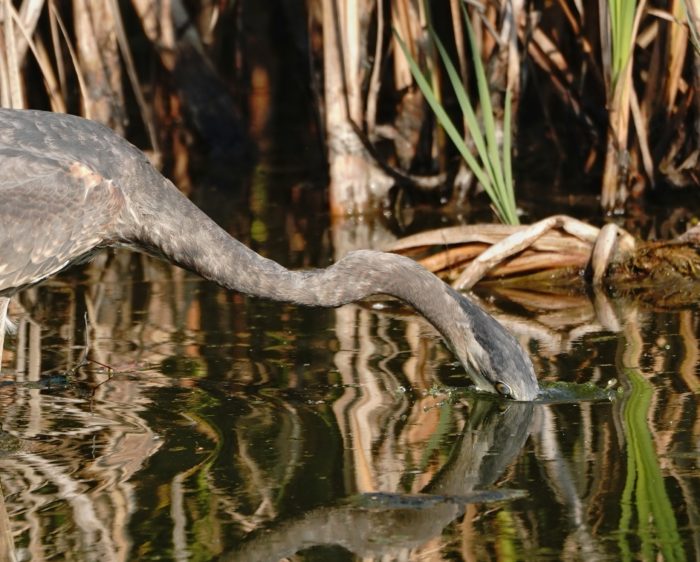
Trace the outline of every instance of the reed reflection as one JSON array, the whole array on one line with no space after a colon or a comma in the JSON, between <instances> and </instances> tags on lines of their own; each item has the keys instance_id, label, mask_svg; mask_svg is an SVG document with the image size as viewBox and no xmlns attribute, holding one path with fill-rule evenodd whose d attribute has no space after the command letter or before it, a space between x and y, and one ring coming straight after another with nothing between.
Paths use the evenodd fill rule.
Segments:
<instances>
[{"instance_id":1,"label":"reed reflection","mask_svg":"<svg viewBox=\"0 0 700 562\"><path fill-rule=\"evenodd\" d=\"M469 407L470 415L447 458L418 494L367 493L348 497L335 505L319 506L294 517L290 517L274 523L246 538L241 546L226 554L222 560L270 561L279 560L315 546L340 546L362 558L419 556L425 544L440 535L444 527L464 513L464 506L470 503L503 500L518 495L507 490L478 493L478 490L490 487L514 460L527 438L534 404L511 404L504 408L495 401L475 400Z\"/></svg>"},{"instance_id":2,"label":"reed reflection","mask_svg":"<svg viewBox=\"0 0 700 562\"><path fill-rule=\"evenodd\" d=\"M233 296L151 259L120 252L81 271L27 292L17 334L0 383L2 430L16 441L0 440L0 478L14 547L23 557L38 561L77 552L84 560L183 559L192 556L249 560L323 552L327 559L341 557L331 545L370 559L388 556L492 559L506 549L526 558L553 552L564 558L634 556L655 552L671 560L700 555L697 506L700 429L697 407L698 316L696 310L653 312L631 301L584 298L526 300L522 293L496 297L496 304L511 312L499 316L528 345L542 379L604 382L617 377L627 392L612 403L504 405L447 389L443 384L461 376L431 327L395 306L351 306L324 313ZM62 380L61 373L78 361L87 340L92 358L116 368L113 374L94 364Z\"/></svg>"}]
</instances>

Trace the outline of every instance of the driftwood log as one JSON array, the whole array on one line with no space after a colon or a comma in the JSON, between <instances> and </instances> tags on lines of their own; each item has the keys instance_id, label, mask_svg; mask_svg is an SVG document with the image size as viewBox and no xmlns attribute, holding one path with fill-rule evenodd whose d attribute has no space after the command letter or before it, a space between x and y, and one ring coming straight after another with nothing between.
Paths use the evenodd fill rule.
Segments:
<instances>
[{"instance_id":1,"label":"driftwood log","mask_svg":"<svg viewBox=\"0 0 700 562\"><path fill-rule=\"evenodd\" d=\"M586 286L604 287L612 293L632 293L647 294L654 300L665 301L679 299L679 303L692 302L700 293L700 225L673 240L647 242L638 240L622 229L611 223L600 229L564 215L556 215L529 226L515 226L488 224L447 227L416 234L398 240L385 249L411 256L428 269L448 280L458 289L469 290L478 283L498 280L498 284L533 289L548 289L558 285L570 287L573 281L585 290Z\"/></svg>"}]
</instances>

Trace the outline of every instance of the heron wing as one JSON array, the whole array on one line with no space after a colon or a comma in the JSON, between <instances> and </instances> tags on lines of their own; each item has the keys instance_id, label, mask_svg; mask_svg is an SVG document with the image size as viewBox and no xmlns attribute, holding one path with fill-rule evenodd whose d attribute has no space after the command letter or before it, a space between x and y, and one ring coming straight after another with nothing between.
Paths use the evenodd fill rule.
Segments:
<instances>
[{"instance_id":1,"label":"heron wing","mask_svg":"<svg viewBox=\"0 0 700 562\"><path fill-rule=\"evenodd\" d=\"M61 157L60 153L52 154L29 150L26 146L18 148L0 144L0 293L10 293L22 287L39 281L55 273L100 246L109 243L113 225L125 203L122 192L114 183L80 162Z\"/></svg>"}]
</instances>

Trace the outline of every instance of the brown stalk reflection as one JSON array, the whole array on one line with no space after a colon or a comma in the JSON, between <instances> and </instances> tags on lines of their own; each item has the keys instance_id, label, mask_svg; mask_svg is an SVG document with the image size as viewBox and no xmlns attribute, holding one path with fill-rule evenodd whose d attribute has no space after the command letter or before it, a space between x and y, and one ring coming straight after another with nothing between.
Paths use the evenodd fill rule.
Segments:
<instances>
[{"instance_id":1,"label":"brown stalk reflection","mask_svg":"<svg viewBox=\"0 0 700 562\"><path fill-rule=\"evenodd\" d=\"M133 309L133 294L126 288L123 293L106 295L102 283L92 283L85 292L61 289L58 300L46 306L62 302L68 322L57 328L46 319L43 304L36 296L36 289L24 292L22 301L26 311L15 310L18 325L12 375L4 375L5 388L0 393L3 427L20 440L21 449L0 457L1 487L9 502L7 508L12 534L23 539L14 545L23 559L43 560L55 557L49 537L55 537L86 560L131 560L133 547L127 525L134 510L135 489L131 480L164 443L140 414L152 406L147 394L150 389L169 385L173 382L156 371L143 372L143 377L112 376L103 369L91 367L81 370L77 384L67 383L62 376L41 380L42 358L47 351L42 343L41 323L53 339L55 331L66 337L67 346L59 347L58 369L71 367L77 360L86 334L77 319L85 312L90 321L90 356L105 363L121 366L134 364L133 353L114 344L134 339L141 344L136 362L154 364L162 360L163 350L152 345L159 340L155 326L169 327L167 341L171 345L175 322L163 313L150 317L151 324L138 324L130 313ZM89 276L98 275L106 282L123 274L133 258L127 254L105 255L87 271ZM166 271L156 265L151 275L156 288L159 272ZM166 311L173 309L160 303L155 309ZM114 284L111 291L125 289L119 284ZM56 517L65 522L56 529Z\"/></svg>"},{"instance_id":2,"label":"brown stalk reflection","mask_svg":"<svg viewBox=\"0 0 700 562\"><path fill-rule=\"evenodd\" d=\"M126 253L102 256L82 272L85 283L56 281L25 293L25 311L13 311L19 329L0 384L1 429L22 440L20 449L0 453L0 479L15 546L26 559L43 560L74 552L86 560L129 560L165 551L182 560L197 550L206 560L227 551L231 560L275 559L318 545L336 544L361 556L437 557L458 556L466 560L487 560L509 551L531 558L554 552L559 558L614 558L628 463L622 402L534 405L503 404L451 397L440 383L442 377L454 378L453 360L428 325L396 307L350 306L328 313L265 304L229 295L157 261ZM653 311L633 301L572 294L561 298L503 289L491 307L531 351L541 380L594 381L598 386L634 367L654 385L647 427L668 489L672 490L688 558L700 558L697 453L700 431L698 408L698 311ZM83 314L89 318L90 356L117 369L113 376L97 365L81 370L70 384L49 389L44 376L75 364L86 341ZM510 495L476 494L495 485L498 490L525 490L527 497L491 504ZM156 531L161 542L149 544Z\"/></svg>"},{"instance_id":3,"label":"brown stalk reflection","mask_svg":"<svg viewBox=\"0 0 700 562\"><path fill-rule=\"evenodd\" d=\"M654 443L654 454L666 481L659 484L670 496L677 516L664 539L680 531L685 534L683 547L689 559L697 558L700 551L697 502L698 474L690 460L698 457L698 402L693 397L698 387L698 315L696 310L652 310L646 304L628 299L612 300L601 291L596 291L591 301L584 297L570 296L564 299L528 292L507 290L498 292L529 310L529 319L510 317L501 318L523 339L538 342L537 370L550 380L564 379L571 373L587 374L586 379L602 385L610 378L615 377L627 388L626 371L631 370L644 375L654 386L647 429ZM626 481L627 465L634 460L629 458L624 411L627 398L621 398L613 405L612 416L600 418L600 405L583 403L579 405L580 415L573 416L562 407L537 408L531 435L536 456L547 474L548 485L567 515L569 531L562 547L563 556L573 558L588 557L599 558L611 555L600 538L616 533L620 544L635 544L636 537L623 535L616 527L624 517L620 512ZM605 361L599 345L588 345L583 362L573 366L559 359L574 354L582 338L583 342L609 339L614 345ZM523 538L537 532L523 517L520 525ZM566 441L570 452L563 450ZM618 334L613 340L609 333Z\"/></svg>"},{"instance_id":4,"label":"brown stalk reflection","mask_svg":"<svg viewBox=\"0 0 700 562\"><path fill-rule=\"evenodd\" d=\"M421 491L423 495L400 495L369 493L353 496L338 505L321 506L294 517L276 522L246 538L242 545L223 556L222 560L237 560L250 562L276 561L317 545L340 545L358 556L371 557L419 555L421 546L434 537L439 536L443 528L464 512L464 506L469 503L509 498L508 492L477 493L479 489L490 487L518 455L527 438L534 404L511 404L504 408L495 401L478 400L472 403L468 419L446 462Z\"/></svg>"}]
</instances>

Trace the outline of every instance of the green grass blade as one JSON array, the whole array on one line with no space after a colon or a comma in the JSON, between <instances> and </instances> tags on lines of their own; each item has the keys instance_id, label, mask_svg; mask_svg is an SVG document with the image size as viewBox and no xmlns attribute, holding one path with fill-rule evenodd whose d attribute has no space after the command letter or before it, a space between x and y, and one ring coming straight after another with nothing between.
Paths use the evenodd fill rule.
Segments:
<instances>
[{"instance_id":1,"label":"green grass blade","mask_svg":"<svg viewBox=\"0 0 700 562\"><path fill-rule=\"evenodd\" d=\"M512 131L511 126L512 104L512 92L507 88L505 97L504 106L503 141L502 146L503 156L502 160L505 179L505 187L508 200L506 207L509 211L509 218L508 222L511 224L519 224L513 186L512 165L511 152L512 148L511 143L512 139L511 137Z\"/></svg>"},{"instance_id":2,"label":"green grass blade","mask_svg":"<svg viewBox=\"0 0 700 562\"><path fill-rule=\"evenodd\" d=\"M431 27L430 34L436 46L447 73L468 127L478 153L483 162L486 160L488 155L481 128L478 122L470 100L459 75L444 47L442 42Z\"/></svg>"},{"instance_id":3,"label":"green grass blade","mask_svg":"<svg viewBox=\"0 0 700 562\"><path fill-rule=\"evenodd\" d=\"M506 92L506 105L504 114L503 147L498 142L488 83L472 29L463 6L474 63L474 69L483 118L483 126L479 123L473 106L459 75L442 42L431 27L430 32L431 39L436 47L453 89L463 115L465 124L470 134L477 152L478 160L470 151L461 135L435 94L428 79L411 55L406 45L395 29L393 32L410 68L413 77L440 124L492 201L495 213L502 222L512 224L519 224L513 186L511 151L511 92Z\"/></svg>"},{"instance_id":4,"label":"green grass blade","mask_svg":"<svg viewBox=\"0 0 700 562\"><path fill-rule=\"evenodd\" d=\"M496 135L496 129L488 82L483 65L473 29L468 17L465 20L467 32L471 49L477 88L482 115L484 128L484 133L486 137L489 154L489 158L487 162L492 168L492 172L495 179L495 188L502 190L504 179L500 159L498 154L499 146Z\"/></svg>"},{"instance_id":5,"label":"green grass blade","mask_svg":"<svg viewBox=\"0 0 700 562\"><path fill-rule=\"evenodd\" d=\"M459 75L437 34L431 28L430 35L438 50L441 59L445 67L452 86L465 119L467 127L471 136L480 159L482 163L488 162L489 156L484 137L467 93L462 83ZM497 195L494 191L494 179L488 167L479 166L489 177L489 182L482 185L493 201Z\"/></svg>"},{"instance_id":6,"label":"green grass blade","mask_svg":"<svg viewBox=\"0 0 700 562\"><path fill-rule=\"evenodd\" d=\"M609 0L608 6L610 23L610 27L612 50L612 82L614 85L626 66L634 48L633 37L635 16L637 7L637 0Z\"/></svg>"},{"instance_id":7,"label":"green grass blade","mask_svg":"<svg viewBox=\"0 0 700 562\"><path fill-rule=\"evenodd\" d=\"M440 124L448 135L479 181L482 185L486 185L489 181L488 177L481 168L467 147L452 121L436 98L426 78L411 55L402 39L395 30L393 30L402 51L408 62L412 74L417 84L434 113Z\"/></svg>"},{"instance_id":8,"label":"green grass blade","mask_svg":"<svg viewBox=\"0 0 700 562\"><path fill-rule=\"evenodd\" d=\"M501 163L495 131L489 141L485 138L461 79L443 44L432 28L429 33L436 46L447 73L465 119L466 124L480 159L483 165L484 172L490 179L489 185L483 185L494 205L501 221L510 224L519 224L512 186L512 172L509 168L505 173L505 160ZM504 130L504 134L508 141L508 151L510 151L510 124ZM488 111L492 118L492 110L481 107L483 111ZM510 167L510 152L508 152L508 162ZM487 106L491 107L489 98ZM492 148L496 149L495 156ZM506 177L510 178L507 182Z\"/></svg>"}]
</instances>

